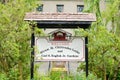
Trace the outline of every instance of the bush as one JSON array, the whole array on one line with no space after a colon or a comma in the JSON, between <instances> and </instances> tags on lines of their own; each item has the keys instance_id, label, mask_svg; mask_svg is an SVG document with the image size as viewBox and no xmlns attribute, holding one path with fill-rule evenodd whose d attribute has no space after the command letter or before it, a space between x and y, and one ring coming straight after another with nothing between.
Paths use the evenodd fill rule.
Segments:
<instances>
[{"instance_id":1,"label":"bush","mask_svg":"<svg viewBox=\"0 0 120 80\"><path fill-rule=\"evenodd\" d=\"M9 80L5 74L1 73L0 74L0 80Z\"/></svg>"}]
</instances>

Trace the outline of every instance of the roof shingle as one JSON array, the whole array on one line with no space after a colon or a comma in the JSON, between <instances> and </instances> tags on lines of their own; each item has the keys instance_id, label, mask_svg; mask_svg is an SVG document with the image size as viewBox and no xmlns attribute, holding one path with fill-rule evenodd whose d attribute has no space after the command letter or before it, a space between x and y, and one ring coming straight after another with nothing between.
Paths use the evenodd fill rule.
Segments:
<instances>
[{"instance_id":1,"label":"roof shingle","mask_svg":"<svg viewBox=\"0 0 120 80\"><path fill-rule=\"evenodd\" d=\"M29 12L31 13L26 13L24 20L31 21L92 21L90 22L95 21L96 21L96 17L95 14L91 13L48 13L34 12Z\"/></svg>"}]
</instances>

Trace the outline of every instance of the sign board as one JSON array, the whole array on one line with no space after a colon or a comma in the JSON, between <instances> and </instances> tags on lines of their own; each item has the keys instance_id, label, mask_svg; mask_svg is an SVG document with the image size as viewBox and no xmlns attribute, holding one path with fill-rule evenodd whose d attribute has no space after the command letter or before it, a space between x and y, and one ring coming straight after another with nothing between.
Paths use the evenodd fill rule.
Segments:
<instances>
[{"instance_id":1,"label":"sign board","mask_svg":"<svg viewBox=\"0 0 120 80\"><path fill-rule=\"evenodd\" d=\"M71 37L71 39L67 41L53 41L48 38L50 37L36 37L35 40L35 46L36 44L35 49L35 61L85 61L85 42L84 38L80 37Z\"/></svg>"}]
</instances>

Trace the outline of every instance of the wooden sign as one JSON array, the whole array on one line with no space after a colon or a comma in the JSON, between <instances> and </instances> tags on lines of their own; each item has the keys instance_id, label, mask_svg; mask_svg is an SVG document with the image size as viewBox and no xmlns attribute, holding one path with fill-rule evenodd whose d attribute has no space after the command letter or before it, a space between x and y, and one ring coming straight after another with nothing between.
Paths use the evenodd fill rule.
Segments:
<instances>
[{"instance_id":1,"label":"wooden sign","mask_svg":"<svg viewBox=\"0 0 120 80\"><path fill-rule=\"evenodd\" d=\"M48 38L50 37L36 37L35 40L35 46L36 44L35 49L35 61L85 61L85 43L84 38L80 37L72 37L68 40L63 40L63 39L62 37L62 41L59 41L57 37L57 40L52 40Z\"/></svg>"}]
</instances>

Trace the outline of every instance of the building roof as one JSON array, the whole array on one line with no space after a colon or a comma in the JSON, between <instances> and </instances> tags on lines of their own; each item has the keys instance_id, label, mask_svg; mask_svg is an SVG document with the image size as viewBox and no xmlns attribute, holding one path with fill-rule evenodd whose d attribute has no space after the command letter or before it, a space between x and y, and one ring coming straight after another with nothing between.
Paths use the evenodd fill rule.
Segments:
<instances>
[{"instance_id":1,"label":"building roof","mask_svg":"<svg viewBox=\"0 0 120 80\"><path fill-rule=\"evenodd\" d=\"M91 22L96 21L96 17L95 14L91 13L46 13L36 12L32 12L30 13L26 13L24 20L31 21L87 21Z\"/></svg>"},{"instance_id":2,"label":"building roof","mask_svg":"<svg viewBox=\"0 0 120 80\"><path fill-rule=\"evenodd\" d=\"M35 21L37 23L37 27L42 28L84 28L84 29L89 27L93 21L96 21L96 17L95 14L89 13L45 13L41 12L43 13L39 12L33 12L29 13L26 13L24 20L27 21Z\"/></svg>"}]
</instances>

